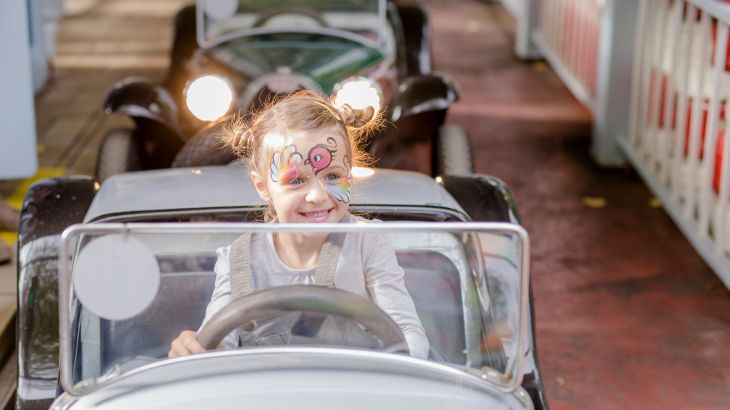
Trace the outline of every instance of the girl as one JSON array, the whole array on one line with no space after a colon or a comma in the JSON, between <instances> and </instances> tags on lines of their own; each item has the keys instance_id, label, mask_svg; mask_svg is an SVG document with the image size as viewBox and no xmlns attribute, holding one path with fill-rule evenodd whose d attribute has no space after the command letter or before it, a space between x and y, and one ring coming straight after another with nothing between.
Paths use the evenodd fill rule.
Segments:
<instances>
[{"instance_id":1,"label":"girl","mask_svg":"<svg viewBox=\"0 0 730 410\"><path fill-rule=\"evenodd\" d=\"M347 106L339 111L318 95L311 92L300 92L278 102L262 112L253 120L242 138L231 137L226 142L240 156L248 154L250 175L260 197L269 204L267 220L282 223L317 223L356 222L365 219L348 214L352 166L360 163L363 157L356 135L373 119L373 110L355 110ZM244 235L229 246L217 250L218 260L215 266L216 284L203 324L234 297L269 287L294 284L330 285L369 298L394 319L405 336L411 355L424 358L428 356L428 341L404 283L404 271L398 264L387 235L346 234L339 245L340 253L333 273L322 283L322 273L315 275L321 249L325 244L326 234L269 234ZM279 320L278 330L266 337L254 336L243 330L234 331L224 339L223 344L227 349L242 345L276 343L271 336L281 341ZM169 358L205 351L197 341L195 331L185 330L171 344ZM238 260L245 261L244 273L237 273L241 265Z\"/></svg>"}]
</instances>

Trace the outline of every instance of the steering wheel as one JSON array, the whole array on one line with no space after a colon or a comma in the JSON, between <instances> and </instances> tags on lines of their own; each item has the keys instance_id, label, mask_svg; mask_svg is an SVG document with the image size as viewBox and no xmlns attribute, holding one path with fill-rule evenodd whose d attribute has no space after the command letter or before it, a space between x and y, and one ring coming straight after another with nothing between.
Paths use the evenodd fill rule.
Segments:
<instances>
[{"instance_id":1,"label":"steering wheel","mask_svg":"<svg viewBox=\"0 0 730 410\"><path fill-rule=\"evenodd\" d=\"M238 327L255 319L259 319L290 311L305 311L339 316L350 319L364 326L382 342L384 351L394 353L408 353L407 343L400 329L390 316L368 299L346 291L313 285L291 285L289 286L279 286L255 292L236 299L214 315L199 332L197 337L202 347L208 350L215 348L225 336Z\"/></svg>"},{"instance_id":2,"label":"steering wheel","mask_svg":"<svg viewBox=\"0 0 730 410\"><path fill-rule=\"evenodd\" d=\"M260 13L253 25L253 27L259 27L263 26L272 18L281 15L292 14L305 16L316 22L319 26L328 27L327 23L320 13L315 10L306 7L288 6L284 6L282 7L274 8Z\"/></svg>"}]
</instances>

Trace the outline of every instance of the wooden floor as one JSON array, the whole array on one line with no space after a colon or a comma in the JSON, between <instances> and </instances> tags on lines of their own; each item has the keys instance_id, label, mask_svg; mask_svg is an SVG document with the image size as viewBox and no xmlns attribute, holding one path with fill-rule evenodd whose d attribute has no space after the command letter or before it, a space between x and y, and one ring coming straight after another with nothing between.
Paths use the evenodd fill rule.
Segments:
<instances>
[{"instance_id":1,"label":"wooden floor","mask_svg":"<svg viewBox=\"0 0 730 410\"><path fill-rule=\"evenodd\" d=\"M521 62L513 56L514 27L512 19L498 4L474 0L432 0L425 2L431 13L435 69L453 76L462 88L462 99L452 110L447 121L467 127L476 149L477 171L498 176L512 187L532 241L533 286L535 297L539 355L550 406L555 409L729 409L730 399L730 293L701 260L631 169L602 170L595 166L588 153L591 118L544 62ZM64 18L59 25L55 79L36 102L40 164L54 172L92 174L97 146L105 131L129 121L104 114L101 107L105 94L115 81L131 74L162 78L171 34L170 18L183 0L142 1L138 0L66 0L67 9L74 15ZM7 196L19 186L19 181L0 182L0 194Z\"/></svg>"}]
</instances>

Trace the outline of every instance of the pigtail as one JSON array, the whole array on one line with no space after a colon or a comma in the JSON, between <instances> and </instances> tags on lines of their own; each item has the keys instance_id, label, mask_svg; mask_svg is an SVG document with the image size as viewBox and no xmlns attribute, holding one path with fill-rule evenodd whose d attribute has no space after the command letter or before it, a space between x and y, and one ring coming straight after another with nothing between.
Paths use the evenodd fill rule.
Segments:
<instances>
[{"instance_id":1,"label":"pigtail","mask_svg":"<svg viewBox=\"0 0 730 410\"><path fill-rule=\"evenodd\" d=\"M346 126L358 129L367 126L370 121L374 119L375 115L374 108L371 106L361 109L352 108L349 104L345 104L338 110L343 122Z\"/></svg>"},{"instance_id":2,"label":"pigtail","mask_svg":"<svg viewBox=\"0 0 730 410\"><path fill-rule=\"evenodd\" d=\"M248 156L253 145L253 133L249 124L241 117L237 117L227 122L225 127L220 134L220 142L224 149L227 149L234 153L235 157L242 158Z\"/></svg>"}]
</instances>

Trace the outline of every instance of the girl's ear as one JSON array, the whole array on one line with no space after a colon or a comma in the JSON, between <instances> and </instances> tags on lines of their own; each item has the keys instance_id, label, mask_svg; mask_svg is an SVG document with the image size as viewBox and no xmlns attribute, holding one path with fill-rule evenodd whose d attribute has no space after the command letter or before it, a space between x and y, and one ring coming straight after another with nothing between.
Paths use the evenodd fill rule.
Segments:
<instances>
[{"instance_id":1,"label":"girl's ear","mask_svg":"<svg viewBox=\"0 0 730 410\"><path fill-rule=\"evenodd\" d=\"M270 196L268 191L267 186L266 180L261 177L256 171L251 171L250 175L258 194L264 201L269 202L270 200Z\"/></svg>"}]
</instances>

